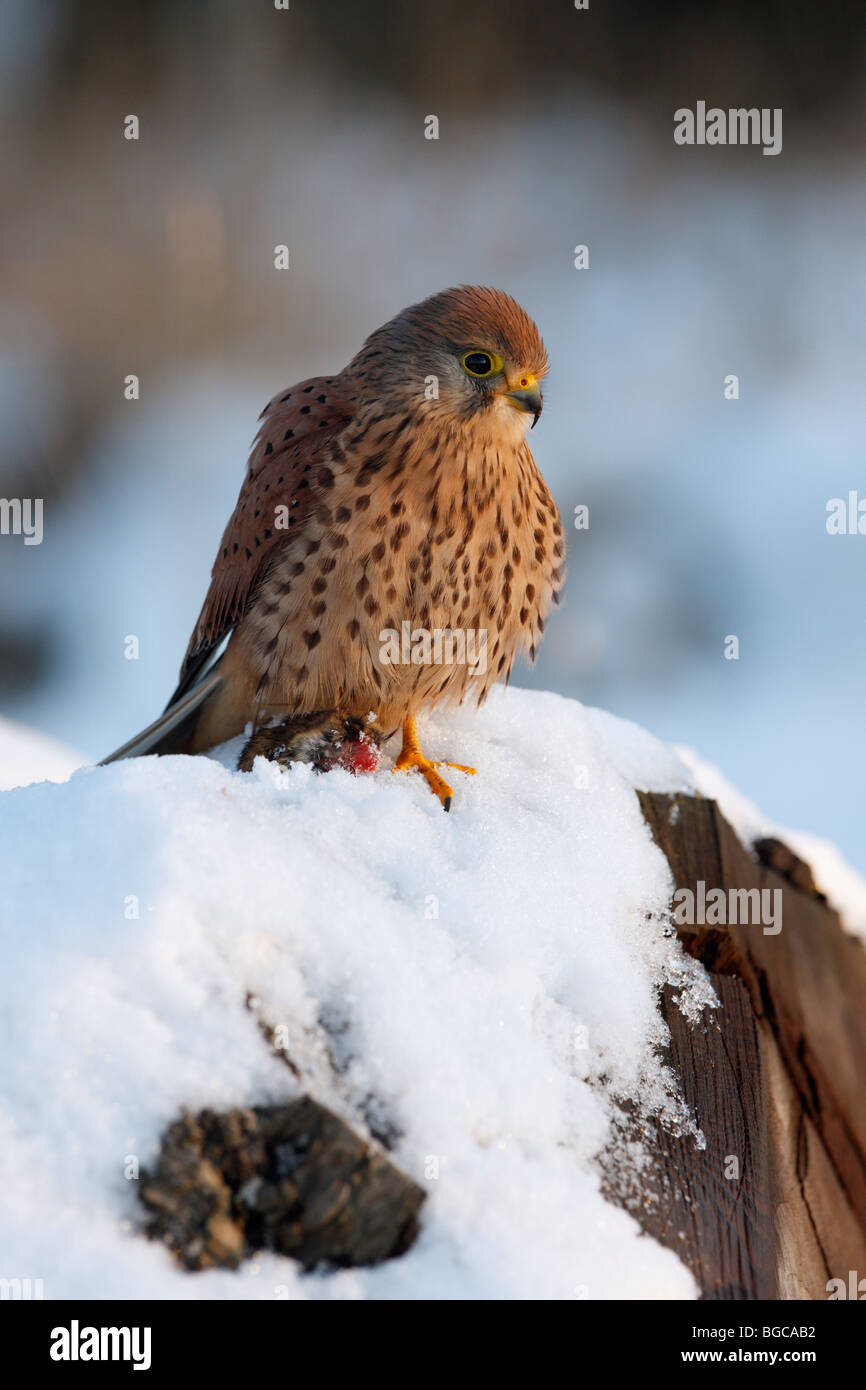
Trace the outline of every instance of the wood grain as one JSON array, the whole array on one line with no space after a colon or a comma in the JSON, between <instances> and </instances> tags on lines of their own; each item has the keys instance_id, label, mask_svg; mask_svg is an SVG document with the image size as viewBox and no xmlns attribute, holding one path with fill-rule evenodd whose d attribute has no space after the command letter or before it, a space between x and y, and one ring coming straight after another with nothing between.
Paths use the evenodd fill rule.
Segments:
<instances>
[{"instance_id":1,"label":"wood grain","mask_svg":"<svg viewBox=\"0 0 866 1390\"><path fill-rule=\"evenodd\" d=\"M672 870L676 888L768 889L782 893L782 930L767 935L760 924L711 925L698 921L677 928L682 945L708 968L722 1007L696 1027L686 1020L666 988L660 1005L671 1034L669 1058L707 1143L705 1150L656 1126L652 1186L662 1199L631 1207L649 1233L678 1253L693 1271L706 1299L827 1298L827 1281L854 1269L866 1274L866 1110L863 1081L866 1070L866 953L815 889L806 866L779 841L764 841L758 854L744 847L714 802L697 797L638 792L644 815Z\"/></svg>"}]
</instances>

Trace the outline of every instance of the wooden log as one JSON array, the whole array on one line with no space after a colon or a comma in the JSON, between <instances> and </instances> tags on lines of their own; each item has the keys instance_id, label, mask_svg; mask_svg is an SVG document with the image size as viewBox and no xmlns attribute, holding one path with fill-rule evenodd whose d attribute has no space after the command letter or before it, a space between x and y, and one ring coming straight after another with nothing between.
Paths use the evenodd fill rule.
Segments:
<instances>
[{"instance_id":1,"label":"wooden log","mask_svg":"<svg viewBox=\"0 0 866 1390\"><path fill-rule=\"evenodd\" d=\"M654 1200L627 1204L650 1234L677 1252L693 1272L707 1299L827 1299L829 1280L866 1272L866 1110L863 1079L866 1069L866 954L815 888L807 866L779 841L761 841L754 853L744 848L714 802L697 797L639 792L641 806L656 841L669 860L677 889L712 890L765 890L781 896L781 931L766 931L762 923L695 921L676 925L680 941L708 970L722 1006L698 1027L685 1020L667 987L660 1004L671 1034L669 1059L706 1140L706 1149L656 1126L652 1172L643 1179Z\"/></svg>"}]
</instances>

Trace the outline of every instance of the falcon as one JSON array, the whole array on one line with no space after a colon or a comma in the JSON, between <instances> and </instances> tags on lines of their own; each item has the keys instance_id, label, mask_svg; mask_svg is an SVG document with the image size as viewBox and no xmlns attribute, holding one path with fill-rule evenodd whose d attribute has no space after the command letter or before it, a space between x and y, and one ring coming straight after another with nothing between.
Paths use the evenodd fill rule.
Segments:
<instances>
[{"instance_id":1,"label":"falcon","mask_svg":"<svg viewBox=\"0 0 866 1390\"><path fill-rule=\"evenodd\" d=\"M518 652L534 660L551 605L559 601L565 569L562 523L529 447L527 432L541 416L547 355L536 325L512 297L495 289L465 286L446 290L406 309L370 336L348 366L337 375L312 378L279 393L265 408L235 509L220 542L208 592L184 657L177 687L162 717L104 761L151 753L201 753L249 730L238 766L248 768L258 753L284 764L297 760L366 771L383 741L403 731L394 771L418 771L448 811L453 790L419 746L417 716L439 705L484 700L495 682L508 680ZM469 644L452 639L471 634L475 661L460 659ZM411 644L387 640L408 632Z\"/></svg>"}]
</instances>

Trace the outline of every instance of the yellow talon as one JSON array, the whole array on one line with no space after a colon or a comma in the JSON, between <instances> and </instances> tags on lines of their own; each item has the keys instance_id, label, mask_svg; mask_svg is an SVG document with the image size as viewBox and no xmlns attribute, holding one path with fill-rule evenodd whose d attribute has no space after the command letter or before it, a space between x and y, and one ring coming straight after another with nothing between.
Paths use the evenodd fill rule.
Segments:
<instances>
[{"instance_id":1,"label":"yellow talon","mask_svg":"<svg viewBox=\"0 0 866 1390\"><path fill-rule=\"evenodd\" d=\"M415 720L413 716L408 716L404 723L403 730L403 745L395 764L394 771L405 771L418 770L425 779L432 792L438 797L446 812L450 810L453 794L453 790L445 780L437 774L436 768L444 765L474 776L476 770L468 766L446 762L435 762L428 759L422 753L419 745Z\"/></svg>"}]
</instances>

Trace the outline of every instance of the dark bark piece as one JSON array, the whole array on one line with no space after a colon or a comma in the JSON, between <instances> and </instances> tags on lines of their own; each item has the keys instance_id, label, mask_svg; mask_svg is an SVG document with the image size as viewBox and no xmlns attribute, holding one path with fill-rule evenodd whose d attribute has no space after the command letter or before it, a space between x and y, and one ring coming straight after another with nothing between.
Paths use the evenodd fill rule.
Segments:
<instances>
[{"instance_id":1,"label":"dark bark piece","mask_svg":"<svg viewBox=\"0 0 866 1390\"><path fill-rule=\"evenodd\" d=\"M285 1105L184 1116L167 1128L156 1170L142 1174L140 1196L150 1212L145 1233L166 1243L186 1269L199 1270L218 1266L235 1267L256 1250L268 1249L297 1259L307 1270L323 1264L342 1267L372 1264L399 1255L411 1246L417 1234L417 1214L426 1194L383 1154L353 1131L345 1122L308 1096Z\"/></svg>"},{"instance_id":2,"label":"dark bark piece","mask_svg":"<svg viewBox=\"0 0 866 1390\"><path fill-rule=\"evenodd\" d=\"M754 841L753 848L760 862L766 866L775 870L802 891L813 896L822 902L826 902L826 897L820 893L814 881L811 867L782 842L775 838L768 837Z\"/></svg>"},{"instance_id":3,"label":"dark bark piece","mask_svg":"<svg viewBox=\"0 0 866 1390\"><path fill-rule=\"evenodd\" d=\"M677 888L738 890L765 889L782 893L782 931L766 935L760 924L682 925L677 928L682 945L708 968L722 1005L695 1028L678 1011L668 988L660 1004L671 1033L670 1060L707 1142L704 1150L657 1127L654 1172L647 1180L656 1200L628 1205L647 1231L684 1258L707 1298L827 1298L827 1280L866 1268L866 1115L862 1079L866 1069L866 953L817 891L807 865L778 841L763 841L757 860L744 848L714 802L697 797L638 793L644 816L670 864ZM737 1159L740 1178L726 1177Z\"/></svg>"}]
</instances>

